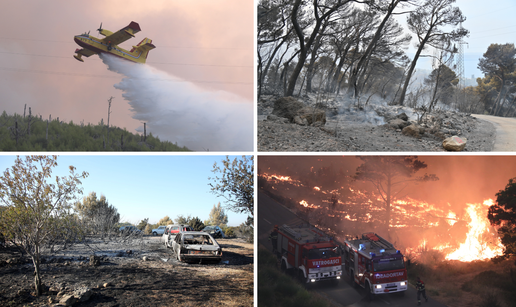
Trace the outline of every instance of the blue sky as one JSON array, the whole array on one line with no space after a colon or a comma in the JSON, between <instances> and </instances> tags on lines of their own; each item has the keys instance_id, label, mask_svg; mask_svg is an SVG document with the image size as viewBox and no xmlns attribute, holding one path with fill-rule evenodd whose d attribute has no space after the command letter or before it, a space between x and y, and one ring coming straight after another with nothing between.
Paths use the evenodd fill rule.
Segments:
<instances>
[{"instance_id":1,"label":"blue sky","mask_svg":"<svg viewBox=\"0 0 516 307\"><path fill-rule=\"evenodd\" d=\"M219 163L226 157L223 155L187 155L60 155L57 160L58 166L53 172L53 176L58 176L68 175L68 165L74 165L77 172L85 171L89 173L88 177L81 182L85 196L91 192L96 192L98 198L102 194L106 196L109 203L117 208L122 220L137 224L141 219L148 218L150 223L157 223L159 219L167 215L173 219L179 215L197 217L204 221L208 218L211 210L219 201L224 207L224 199L215 196L210 190L208 177L213 177L212 169L215 162ZM228 217L228 225L237 226L246 221L247 215L234 213L226 210ZM16 155L1 155L0 160L0 170L3 175L4 170L13 166ZM231 160L242 156L228 156Z\"/></svg>"},{"instance_id":2,"label":"blue sky","mask_svg":"<svg viewBox=\"0 0 516 307\"><path fill-rule=\"evenodd\" d=\"M470 31L470 35L463 40L468 44L464 46L464 62L465 78L471 78L473 74L477 78L484 75L477 67L479 59L487 50L490 44L495 43L500 44L511 43L515 43L516 31L516 1L512 0L457 0L454 6L458 6L467 19L462 26ZM422 69L431 70L432 62L430 58L419 58L417 68ZM407 52L408 56L412 59L415 53L414 45L416 41L414 34L410 46ZM407 15L400 15L396 18L400 23L405 24ZM433 50L427 50L424 54L433 54Z\"/></svg>"}]
</instances>

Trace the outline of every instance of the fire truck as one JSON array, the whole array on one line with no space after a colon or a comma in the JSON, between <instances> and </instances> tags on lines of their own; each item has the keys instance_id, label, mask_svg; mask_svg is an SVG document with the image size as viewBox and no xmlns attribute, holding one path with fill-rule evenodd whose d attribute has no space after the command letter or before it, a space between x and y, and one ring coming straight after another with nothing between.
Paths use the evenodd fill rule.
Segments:
<instances>
[{"instance_id":1,"label":"fire truck","mask_svg":"<svg viewBox=\"0 0 516 307\"><path fill-rule=\"evenodd\" d=\"M312 283L325 280L333 280L336 284L340 280L342 273L342 263L339 245L334 242L331 238L327 236L320 230L308 224L290 226L284 225L278 228L277 250L280 254L281 258L281 269L284 271L294 269L297 277L305 283Z\"/></svg>"},{"instance_id":2,"label":"fire truck","mask_svg":"<svg viewBox=\"0 0 516 307\"><path fill-rule=\"evenodd\" d=\"M406 270L403 256L389 241L374 233L364 233L360 239L346 240L345 242L343 260L344 258L345 269L349 274L353 285L365 288L369 298L373 298L374 294L383 294L395 292L399 292L403 295L407 288L408 283Z\"/></svg>"}]
</instances>

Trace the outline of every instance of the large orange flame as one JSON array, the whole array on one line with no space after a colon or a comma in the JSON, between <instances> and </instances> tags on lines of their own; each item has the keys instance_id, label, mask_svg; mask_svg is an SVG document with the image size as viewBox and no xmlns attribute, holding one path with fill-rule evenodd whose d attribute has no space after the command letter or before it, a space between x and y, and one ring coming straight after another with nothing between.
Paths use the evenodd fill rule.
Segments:
<instances>
[{"instance_id":1,"label":"large orange flame","mask_svg":"<svg viewBox=\"0 0 516 307\"><path fill-rule=\"evenodd\" d=\"M468 204L466 211L472 221L468 224L469 230L465 242L461 244L459 248L446 256L445 258L449 260L471 261L476 260L489 259L503 254L503 246L497 236L487 236L491 231L489 220L487 218L487 211L489 206L493 205L493 200L489 199L482 204Z\"/></svg>"}]
</instances>

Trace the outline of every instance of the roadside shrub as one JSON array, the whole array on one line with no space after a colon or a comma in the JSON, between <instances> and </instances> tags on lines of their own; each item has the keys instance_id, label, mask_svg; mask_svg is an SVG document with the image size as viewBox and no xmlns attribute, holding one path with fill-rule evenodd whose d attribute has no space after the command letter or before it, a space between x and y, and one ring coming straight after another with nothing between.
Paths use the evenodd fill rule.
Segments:
<instances>
[{"instance_id":1,"label":"roadside shrub","mask_svg":"<svg viewBox=\"0 0 516 307\"><path fill-rule=\"evenodd\" d=\"M254 242L254 228L245 224L246 223L242 223L236 230L238 236L244 238L247 242L252 243Z\"/></svg>"},{"instance_id":2,"label":"roadside shrub","mask_svg":"<svg viewBox=\"0 0 516 307\"><path fill-rule=\"evenodd\" d=\"M502 306L498 296L491 292L488 293L482 296L482 299L479 304L479 307L500 307Z\"/></svg>"},{"instance_id":3,"label":"roadside shrub","mask_svg":"<svg viewBox=\"0 0 516 307\"><path fill-rule=\"evenodd\" d=\"M231 238L235 237L235 232L233 227L227 227L224 229L223 230L226 237Z\"/></svg>"},{"instance_id":4,"label":"roadside shrub","mask_svg":"<svg viewBox=\"0 0 516 307\"><path fill-rule=\"evenodd\" d=\"M144 232L143 230L144 234L149 235L151 234L152 230L153 229L151 224L147 224L145 227Z\"/></svg>"},{"instance_id":5,"label":"roadside shrub","mask_svg":"<svg viewBox=\"0 0 516 307\"><path fill-rule=\"evenodd\" d=\"M296 280L287 275L283 274L278 267L278 262L276 256L262 246L258 250L258 306L263 306L306 307L327 307L329 304L326 299L312 292L308 291Z\"/></svg>"}]
</instances>

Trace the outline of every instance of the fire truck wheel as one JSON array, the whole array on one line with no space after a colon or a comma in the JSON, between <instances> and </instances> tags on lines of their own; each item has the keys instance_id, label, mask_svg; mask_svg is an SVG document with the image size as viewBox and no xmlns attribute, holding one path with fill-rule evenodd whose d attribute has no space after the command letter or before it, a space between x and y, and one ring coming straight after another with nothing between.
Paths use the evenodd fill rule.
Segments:
<instances>
[{"instance_id":1,"label":"fire truck wheel","mask_svg":"<svg viewBox=\"0 0 516 307\"><path fill-rule=\"evenodd\" d=\"M369 301L373 300L374 296L374 295L371 291L370 285L367 281L366 284L366 296Z\"/></svg>"},{"instance_id":2,"label":"fire truck wheel","mask_svg":"<svg viewBox=\"0 0 516 307\"><path fill-rule=\"evenodd\" d=\"M350 280L352 287L356 288L357 286L357 284L355 283L353 271L350 271Z\"/></svg>"},{"instance_id":3,"label":"fire truck wheel","mask_svg":"<svg viewBox=\"0 0 516 307\"><path fill-rule=\"evenodd\" d=\"M284 273L286 273L287 269L286 266L285 261L282 260L281 263L281 271Z\"/></svg>"}]
</instances>

